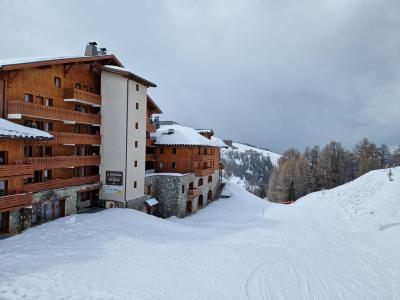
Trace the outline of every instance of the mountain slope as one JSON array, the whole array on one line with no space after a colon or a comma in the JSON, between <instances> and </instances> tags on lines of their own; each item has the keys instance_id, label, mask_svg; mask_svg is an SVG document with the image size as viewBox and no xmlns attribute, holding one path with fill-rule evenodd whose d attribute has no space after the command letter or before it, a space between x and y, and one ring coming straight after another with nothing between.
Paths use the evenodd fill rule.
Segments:
<instances>
[{"instance_id":1,"label":"mountain slope","mask_svg":"<svg viewBox=\"0 0 400 300\"><path fill-rule=\"evenodd\" d=\"M233 184L227 184L223 194L232 194L231 198L218 200L188 218L163 220L128 209L110 209L97 213L67 217L33 228L15 237L0 241L0 299L305 299L380 299L397 299L400 294L400 225L400 216L392 213L399 211L400 203L399 198L400 168L395 168L392 182L388 180L387 171L382 170L371 172L348 184L331 190L307 195L291 205L274 204L260 199Z\"/></svg>"},{"instance_id":2,"label":"mountain slope","mask_svg":"<svg viewBox=\"0 0 400 300\"><path fill-rule=\"evenodd\" d=\"M229 181L238 185L250 192L262 198L265 198L265 190L273 168L277 163L281 155L267 150L244 144L233 142L231 147L222 150L221 155L221 159L225 166L224 178Z\"/></svg>"}]
</instances>

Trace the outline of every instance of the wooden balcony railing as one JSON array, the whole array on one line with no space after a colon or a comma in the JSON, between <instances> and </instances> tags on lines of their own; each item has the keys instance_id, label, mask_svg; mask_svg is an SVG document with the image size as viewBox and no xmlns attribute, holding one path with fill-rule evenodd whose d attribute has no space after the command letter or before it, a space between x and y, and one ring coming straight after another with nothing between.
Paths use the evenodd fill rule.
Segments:
<instances>
[{"instance_id":1,"label":"wooden balcony railing","mask_svg":"<svg viewBox=\"0 0 400 300\"><path fill-rule=\"evenodd\" d=\"M32 194L30 193L22 193L24 194L19 194L4 196L0 197L0 212L15 209L26 207L32 205Z\"/></svg>"},{"instance_id":2,"label":"wooden balcony railing","mask_svg":"<svg viewBox=\"0 0 400 300\"><path fill-rule=\"evenodd\" d=\"M188 190L188 195L187 195L189 199L190 200L200 195L201 193L201 188L196 188L192 190Z\"/></svg>"},{"instance_id":3,"label":"wooden balcony railing","mask_svg":"<svg viewBox=\"0 0 400 300\"><path fill-rule=\"evenodd\" d=\"M101 143L101 135L83 134L74 133L60 132L50 132L52 136L56 139L48 141L45 141L45 143L58 144L70 144L91 145L100 145Z\"/></svg>"},{"instance_id":4,"label":"wooden balcony railing","mask_svg":"<svg viewBox=\"0 0 400 300\"><path fill-rule=\"evenodd\" d=\"M11 115L19 115L17 114L38 118L65 121L80 123L84 124L101 125L101 117L100 115L81 112L70 110L54 107L46 106L27 102L17 101L8 101L8 110L9 118L15 118Z\"/></svg>"},{"instance_id":5,"label":"wooden balcony railing","mask_svg":"<svg viewBox=\"0 0 400 300\"><path fill-rule=\"evenodd\" d=\"M206 176L212 174L215 170L215 168L205 168L207 169L203 169L195 170L195 176Z\"/></svg>"},{"instance_id":6,"label":"wooden balcony railing","mask_svg":"<svg viewBox=\"0 0 400 300\"><path fill-rule=\"evenodd\" d=\"M150 154L146 154L146 161L155 161L156 159L156 157L154 153L151 154L150 152Z\"/></svg>"},{"instance_id":7,"label":"wooden balcony railing","mask_svg":"<svg viewBox=\"0 0 400 300\"><path fill-rule=\"evenodd\" d=\"M77 185L81 185L86 184L95 183L100 181L100 176L98 175L94 175L92 176L78 177L74 177L66 179L56 179L43 182L34 183L26 184L24 186L24 191L29 192L37 192L50 190L55 189L64 188Z\"/></svg>"},{"instance_id":8,"label":"wooden balcony railing","mask_svg":"<svg viewBox=\"0 0 400 300\"><path fill-rule=\"evenodd\" d=\"M32 177L33 175L33 170L32 166L24 164L23 165L21 161L21 164L7 165L0 165L0 178L19 176Z\"/></svg>"},{"instance_id":9,"label":"wooden balcony railing","mask_svg":"<svg viewBox=\"0 0 400 300\"><path fill-rule=\"evenodd\" d=\"M66 168L84 166L92 166L100 164L100 155L91 155L87 156L66 156L44 157L26 157L23 162L30 165L36 170L50 169L59 168Z\"/></svg>"},{"instance_id":10,"label":"wooden balcony railing","mask_svg":"<svg viewBox=\"0 0 400 300\"><path fill-rule=\"evenodd\" d=\"M197 161L201 161L210 160L214 159L214 155L210 154L203 154L205 155L201 154L198 154L194 155L194 160Z\"/></svg>"},{"instance_id":11,"label":"wooden balcony railing","mask_svg":"<svg viewBox=\"0 0 400 300\"><path fill-rule=\"evenodd\" d=\"M69 101L74 101L91 105L99 107L101 104L101 96L96 94L92 93L82 90L74 88L67 88L65 89L64 90L64 101L68 102Z\"/></svg>"}]
</instances>

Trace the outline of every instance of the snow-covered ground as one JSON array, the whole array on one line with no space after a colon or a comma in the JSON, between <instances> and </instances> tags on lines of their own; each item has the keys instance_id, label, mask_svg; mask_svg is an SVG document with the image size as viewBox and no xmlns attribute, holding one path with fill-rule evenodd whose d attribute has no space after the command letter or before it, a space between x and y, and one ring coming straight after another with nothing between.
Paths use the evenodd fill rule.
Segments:
<instances>
[{"instance_id":1,"label":"snow-covered ground","mask_svg":"<svg viewBox=\"0 0 400 300\"><path fill-rule=\"evenodd\" d=\"M111 209L98 213L68 217L33 228L15 237L0 241L0 299L364 299L400 299L400 293L400 195L400 167L393 170L393 181L388 180L387 172L383 170L374 171L350 183L332 190L311 194L288 206L267 203L232 184L227 184L224 194L232 194L231 198L218 200L189 218L162 220L128 209Z\"/></svg>"},{"instance_id":2,"label":"snow-covered ground","mask_svg":"<svg viewBox=\"0 0 400 300\"><path fill-rule=\"evenodd\" d=\"M242 153L245 153L246 149L247 151L249 150L257 152L262 154L263 156L268 157L269 157L273 165L277 165L278 160L282 157L282 155L266 150L255 147L250 146L243 144L235 142L232 143L232 145L237 149L234 149L234 151ZM229 149L227 150L222 150L224 151L228 151L233 149Z\"/></svg>"}]
</instances>

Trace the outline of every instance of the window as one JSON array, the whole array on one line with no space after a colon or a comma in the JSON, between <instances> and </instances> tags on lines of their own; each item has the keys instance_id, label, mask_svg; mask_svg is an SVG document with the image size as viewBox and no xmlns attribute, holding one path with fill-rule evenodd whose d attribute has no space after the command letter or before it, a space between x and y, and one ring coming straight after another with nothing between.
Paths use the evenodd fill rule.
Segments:
<instances>
[{"instance_id":1,"label":"window","mask_svg":"<svg viewBox=\"0 0 400 300\"><path fill-rule=\"evenodd\" d=\"M176 169L176 162L172 162L172 169Z\"/></svg>"},{"instance_id":2,"label":"window","mask_svg":"<svg viewBox=\"0 0 400 300\"><path fill-rule=\"evenodd\" d=\"M7 152L5 151L0 151L0 165L4 165L7 164Z\"/></svg>"},{"instance_id":3,"label":"window","mask_svg":"<svg viewBox=\"0 0 400 300\"><path fill-rule=\"evenodd\" d=\"M36 128L42 130L43 130L44 126L44 123L41 121L37 121L36 124Z\"/></svg>"},{"instance_id":4,"label":"window","mask_svg":"<svg viewBox=\"0 0 400 300\"><path fill-rule=\"evenodd\" d=\"M134 181L134 188L137 188L137 181Z\"/></svg>"},{"instance_id":5,"label":"window","mask_svg":"<svg viewBox=\"0 0 400 300\"><path fill-rule=\"evenodd\" d=\"M138 165L138 163L136 159L134 162L134 167L137 167Z\"/></svg>"},{"instance_id":6,"label":"window","mask_svg":"<svg viewBox=\"0 0 400 300\"><path fill-rule=\"evenodd\" d=\"M177 149L175 148L172 149L172 154L176 155L177 151Z\"/></svg>"},{"instance_id":7,"label":"window","mask_svg":"<svg viewBox=\"0 0 400 300\"><path fill-rule=\"evenodd\" d=\"M53 131L53 123L49 122L50 123L45 122L43 126L43 130L48 131Z\"/></svg>"},{"instance_id":8,"label":"window","mask_svg":"<svg viewBox=\"0 0 400 300\"><path fill-rule=\"evenodd\" d=\"M51 180L52 178L52 171L50 170L44 170L44 180Z\"/></svg>"},{"instance_id":9,"label":"window","mask_svg":"<svg viewBox=\"0 0 400 300\"><path fill-rule=\"evenodd\" d=\"M139 86L140 85L136 84L136 91L139 91Z\"/></svg>"},{"instance_id":10,"label":"window","mask_svg":"<svg viewBox=\"0 0 400 300\"><path fill-rule=\"evenodd\" d=\"M164 147L160 148L160 154L164 154L164 148L162 148Z\"/></svg>"},{"instance_id":11,"label":"window","mask_svg":"<svg viewBox=\"0 0 400 300\"><path fill-rule=\"evenodd\" d=\"M192 201L188 201L186 204L186 211L190 213L191 211L192 213Z\"/></svg>"},{"instance_id":12,"label":"window","mask_svg":"<svg viewBox=\"0 0 400 300\"><path fill-rule=\"evenodd\" d=\"M47 146L46 148L45 146L45 156L52 156L52 147L51 146Z\"/></svg>"},{"instance_id":13,"label":"window","mask_svg":"<svg viewBox=\"0 0 400 300\"><path fill-rule=\"evenodd\" d=\"M27 157L32 157L32 152L33 154L32 147L33 146L25 146L24 149L24 156Z\"/></svg>"},{"instance_id":14,"label":"window","mask_svg":"<svg viewBox=\"0 0 400 300\"><path fill-rule=\"evenodd\" d=\"M61 88L61 78L59 77L55 77L54 80L54 84L57 88Z\"/></svg>"},{"instance_id":15,"label":"window","mask_svg":"<svg viewBox=\"0 0 400 300\"><path fill-rule=\"evenodd\" d=\"M201 177L198 181L198 187L202 186L203 184L203 180Z\"/></svg>"},{"instance_id":16,"label":"window","mask_svg":"<svg viewBox=\"0 0 400 300\"><path fill-rule=\"evenodd\" d=\"M139 110L139 104L140 103L136 102L136 110Z\"/></svg>"},{"instance_id":17,"label":"window","mask_svg":"<svg viewBox=\"0 0 400 300\"><path fill-rule=\"evenodd\" d=\"M36 171L34 171L34 182L42 182L42 171L38 170Z\"/></svg>"},{"instance_id":18,"label":"window","mask_svg":"<svg viewBox=\"0 0 400 300\"><path fill-rule=\"evenodd\" d=\"M163 169L164 165L163 162L160 162L160 169Z\"/></svg>"},{"instance_id":19,"label":"window","mask_svg":"<svg viewBox=\"0 0 400 300\"><path fill-rule=\"evenodd\" d=\"M46 106L51 106L49 107L53 106L53 99L49 98L46 98L44 104Z\"/></svg>"},{"instance_id":20,"label":"window","mask_svg":"<svg viewBox=\"0 0 400 300\"><path fill-rule=\"evenodd\" d=\"M202 207L203 205L203 195L199 195L198 200L198 207Z\"/></svg>"},{"instance_id":21,"label":"window","mask_svg":"<svg viewBox=\"0 0 400 300\"><path fill-rule=\"evenodd\" d=\"M211 174L208 178L208 183L212 182L212 177Z\"/></svg>"},{"instance_id":22,"label":"window","mask_svg":"<svg viewBox=\"0 0 400 300\"><path fill-rule=\"evenodd\" d=\"M7 195L7 181L3 180L1 180L0 183L0 196L3 196Z\"/></svg>"},{"instance_id":23,"label":"window","mask_svg":"<svg viewBox=\"0 0 400 300\"><path fill-rule=\"evenodd\" d=\"M76 89L81 89L82 87L80 83L76 83L75 86Z\"/></svg>"},{"instance_id":24,"label":"window","mask_svg":"<svg viewBox=\"0 0 400 300\"><path fill-rule=\"evenodd\" d=\"M29 94L25 94L24 96L24 100L25 102L29 102L33 103L33 95Z\"/></svg>"},{"instance_id":25,"label":"window","mask_svg":"<svg viewBox=\"0 0 400 300\"><path fill-rule=\"evenodd\" d=\"M138 148L138 141L135 141L135 148Z\"/></svg>"},{"instance_id":26,"label":"window","mask_svg":"<svg viewBox=\"0 0 400 300\"><path fill-rule=\"evenodd\" d=\"M185 191L185 185L182 185L181 189L183 194Z\"/></svg>"},{"instance_id":27,"label":"window","mask_svg":"<svg viewBox=\"0 0 400 300\"><path fill-rule=\"evenodd\" d=\"M135 129L138 129L139 127L139 123L137 121L135 124Z\"/></svg>"}]
</instances>

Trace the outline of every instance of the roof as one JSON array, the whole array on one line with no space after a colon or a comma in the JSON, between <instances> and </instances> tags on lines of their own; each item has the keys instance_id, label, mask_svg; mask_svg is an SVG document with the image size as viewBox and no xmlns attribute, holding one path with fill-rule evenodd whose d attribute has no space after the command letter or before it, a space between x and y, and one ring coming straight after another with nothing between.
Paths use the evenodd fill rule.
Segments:
<instances>
[{"instance_id":1,"label":"roof","mask_svg":"<svg viewBox=\"0 0 400 300\"><path fill-rule=\"evenodd\" d=\"M38 67L42 66L59 64L74 63L82 62L101 61L107 61L108 64L113 63L121 67L123 67L122 63L113 55L109 55L89 56L60 56L38 57L12 58L13 59L0 60L0 70L12 70L24 68Z\"/></svg>"},{"instance_id":2,"label":"roof","mask_svg":"<svg viewBox=\"0 0 400 300\"><path fill-rule=\"evenodd\" d=\"M104 71L105 71L121 75L125 77L133 80L146 86L147 87L157 87L157 85L135 74L128 69L126 68L110 65L106 65L100 68Z\"/></svg>"},{"instance_id":3,"label":"roof","mask_svg":"<svg viewBox=\"0 0 400 300\"><path fill-rule=\"evenodd\" d=\"M212 141L219 147L224 148L228 148L228 144L227 146L224 141L221 139L217 137L213 136L211 137L211 141Z\"/></svg>"},{"instance_id":4,"label":"roof","mask_svg":"<svg viewBox=\"0 0 400 300\"><path fill-rule=\"evenodd\" d=\"M201 146L222 147L214 141L205 137L198 133L195 129L180 125L177 124L173 125L162 125L156 132L152 134L152 137L155 138L155 145L160 145L195 146Z\"/></svg>"},{"instance_id":5,"label":"roof","mask_svg":"<svg viewBox=\"0 0 400 300\"><path fill-rule=\"evenodd\" d=\"M151 198L147 200L144 202L150 206L154 206L160 203L154 198Z\"/></svg>"},{"instance_id":6,"label":"roof","mask_svg":"<svg viewBox=\"0 0 400 300\"><path fill-rule=\"evenodd\" d=\"M1 118L0 119L0 138L15 139L27 139L46 140L53 139L53 136L43 131L36 129L20 125Z\"/></svg>"},{"instance_id":7,"label":"roof","mask_svg":"<svg viewBox=\"0 0 400 300\"><path fill-rule=\"evenodd\" d=\"M162 114L162 111L161 110L157 105L148 94L147 96L147 105L150 111L155 114Z\"/></svg>"}]
</instances>

